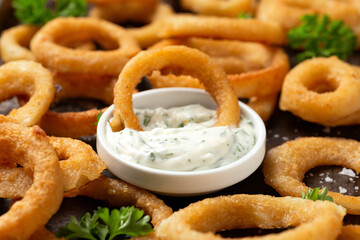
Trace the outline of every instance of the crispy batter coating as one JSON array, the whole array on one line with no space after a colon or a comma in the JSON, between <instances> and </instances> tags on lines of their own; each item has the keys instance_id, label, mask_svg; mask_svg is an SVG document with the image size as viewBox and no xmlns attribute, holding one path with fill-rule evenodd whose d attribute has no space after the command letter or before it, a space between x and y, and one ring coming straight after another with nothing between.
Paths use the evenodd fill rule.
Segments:
<instances>
[{"instance_id":1,"label":"crispy batter coating","mask_svg":"<svg viewBox=\"0 0 360 240\"><path fill-rule=\"evenodd\" d=\"M38 123L49 107L55 96L55 90L52 78L51 73L40 64L32 61L18 60L20 61L12 61L5 64L0 67L0 101L8 99L14 96L26 95L31 99L23 106L17 109L14 109L7 115L15 119L20 123L26 126L31 126Z\"/></svg>"},{"instance_id":2,"label":"crispy batter coating","mask_svg":"<svg viewBox=\"0 0 360 240\"><path fill-rule=\"evenodd\" d=\"M283 196L288 196L301 197L301 193L305 192L306 186L302 181L306 172L314 167L328 165L340 165L354 170L360 173L360 143L354 140L339 138L304 137L283 144L270 150L266 155L264 162L263 170L265 182L272 187ZM339 204L345 207L348 213L360 215L360 197L349 196L334 192L329 191L328 195L332 196L335 203Z\"/></svg>"},{"instance_id":3,"label":"crispy batter coating","mask_svg":"<svg viewBox=\"0 0 360 240\"><path fill-rule=\"evenodd\" d=\"M61 203L63 194L63 187L61 177L60 168L57 156L44 131L37 126L29 128L12 122L8 122L7 117L0 116L0 162L5 164L8 162L15 162L24 167L25 171L33 176L34 181L22 199L13 204L7 213L3 214L0 218L0 239L27 239L37 229L47 223L50 218L58 209Z\"/></svg>"},{"instance_id":4,"label":"crispy batter coating","mask_svg":"<svg viewBox=\"0 0 360 240\"><path fill-rule=\"evenodd\" d=\"M288 73L283 83L279 105L280 109L284 111L289 111L306 121L314 122L326 126L336 126L356 124L360 123L360 75L352 66L340 60L336 57L328 58L314 58L303 62L299 64Z\"/></svg>"},{"instance_id":5,"label":"crispy batter coating","mask_svg":"<svg viewBox=\"0 0 360 240\"><path fill-rule=\"evenodd\" d=\"M279 198L263 195L240 195L224 196L210 198L191 204L187 207L176 212L161 223L157 230L157 234L160 239L166 240L197 239L195 240L224 239L220 236L213 233L225 230L244 228L262 228L266 229L296 227L295 228L276 234L270 234L265 236L241 238L236 239L242 239L285 240L322 239L324 240L331 239L335 240L341 230L342 224L342 220L345 214L345 209L328 201L314 201L288 197Z\"/></svg>"}]
</instances>

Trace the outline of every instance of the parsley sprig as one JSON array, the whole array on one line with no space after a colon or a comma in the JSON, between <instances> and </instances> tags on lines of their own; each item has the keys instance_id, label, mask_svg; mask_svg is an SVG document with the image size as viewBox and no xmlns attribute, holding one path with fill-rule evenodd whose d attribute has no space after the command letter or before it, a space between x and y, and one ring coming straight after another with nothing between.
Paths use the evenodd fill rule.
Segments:
<instances>
[{"instance_id":1,"label":"parsley sprig","mask_svg":"<svg viewBox=\"0 0 360 240\"><path fill-rule=\"evenodd\" d=\"M343 21L337 20L331 20L328 15L323 15L319 17L315 14L311 15L305 15L301 17L302 24L297 27L290 30L288 34L289 45L295 49L301 48L305 51L297 55L297 61L300 62L306 59L320 56L327 57L335 55L341 59L345 59L349 56L352 55L355 49L357 42L356 36L351 28L343 24Z\"/></svg>"},{"instance_id":2,"label":"parsley sprig","mask_svg":"<svg viewBox=\"0 0 360 240\"><path fill-rule=\"evenodd\" d=\"M152 225L149 223L150 219L149 215L143 216L144 212L132 206L130 207L122 207L119 209L114 209L110 212L108 208L99 207L95 210L93 216L88 211L79 221L73 216L70 217L70 222L65 226L60 228L57 237L64 237L67 239L81 238L79 239L102 240L111 240L118 236L125 238L130 236L134 237L146 235L153 231Z\"/></svg>"},{"instance_id":3,"label":"parsley sprig","mask_svg":"<svg viewBox=\"0 0 360 240\"><path fill-rule=\"evenodd\" d=\"M318 187L312 190L310 189L306 189L306 192L302 192L302 198L305 199L309 199L314 201L318 200L325 201L325 200L333 202L333 198L331 196L327 196L328 191L327 187L325 187L321 190L321 194L320 192L319 194L320 188Z\"/></svg>"},{"instance_id":4,"label":"parsley sprig","mask_svg":"<svg viewBox=\"0 0 360 240\"><path fill-rule=\"evenodd\" d=\"M47 7L47 0L13 0L12 5L15 10L15 15L20 22L31 25L36 25L41 26L52 19L58 17L67 17L72 16L76 17L85 15L87 10L87 5L86 0L56 0L54 10Z\"/></svg>"},{"instance_id":5,"label":"parsley sprig","mask_svg":"<svg viewBox=\"0 0 360 240\"><path fill-rule=\"evenodd\" d=\"M242 12L244 13L240 13L237 17L237 18L244 19L249 19L253 18L253 15L250 13Z\"/></svg>"},{"instance_id":6,"label":"parsley sprig","mask_svg":"<svg viewBox=\"0 0 360 240\"><path fill-rule=\"evenodd\" d=\"M96 117L96 122L95 122L92 124L97 126L101 117L103 114L102 110L101 112L100 110Z\"/></svg>"}]
</instances>

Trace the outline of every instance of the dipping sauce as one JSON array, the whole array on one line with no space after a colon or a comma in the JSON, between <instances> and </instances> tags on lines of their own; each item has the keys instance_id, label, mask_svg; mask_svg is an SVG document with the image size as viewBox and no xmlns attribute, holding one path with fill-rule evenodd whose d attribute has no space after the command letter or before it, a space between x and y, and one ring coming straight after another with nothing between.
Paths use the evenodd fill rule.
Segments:
<instances>
[{"instance_id":1,"label":"dipping sauce","mask_svg":"<svg viewBox=\"0 0 360 240\"><path fill-rule=\"evenodd\" d=\"M253 123L248 119L242 116L239 126L235 127L212 127L216 122L216 111L205 108L198 104L181 107L166 109L162 108L150 109L134 109L135 112L144 131L137 131L127 128L119 132L112 132L111 127L107 124L106 135L107 141L114 150L119 154L121 159L134 162L148 167L165 170L176 171L198 171L217 168L233 162L239 159L251 150L255 144L256 140Z\"/></svg>"}]
</instances>

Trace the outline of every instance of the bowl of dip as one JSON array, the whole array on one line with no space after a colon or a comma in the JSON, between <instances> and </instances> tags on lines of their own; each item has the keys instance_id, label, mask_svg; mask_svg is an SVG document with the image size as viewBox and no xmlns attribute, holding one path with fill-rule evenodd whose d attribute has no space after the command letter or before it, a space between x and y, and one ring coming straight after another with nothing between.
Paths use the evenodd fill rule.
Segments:
<instances>
[{"instance_id":1,"label":"bowl of dip","mask_svg":"<svg viewBox=\"0 0 360 240\"><path fill-rule=\"evenodd\" d=\"M144 131L137 131L126 128L119 132L112 132L109 122L112 117L114 106L110 106L100 118L97 129L97 152L108 168L114 175L127 182L159 194L177 196L187 196L205 194L223 189L239 182L251 175L261 164L265 154L265 148L266 132L264 124L258 114L245 104L240 101L241 119L239 126L235 127L212 127L216 121L216 111L217 105L206 91L198 89L186 88L163 88L144 91L133 95L133 104L134 110Z\"/></svg>"}]
</instances>

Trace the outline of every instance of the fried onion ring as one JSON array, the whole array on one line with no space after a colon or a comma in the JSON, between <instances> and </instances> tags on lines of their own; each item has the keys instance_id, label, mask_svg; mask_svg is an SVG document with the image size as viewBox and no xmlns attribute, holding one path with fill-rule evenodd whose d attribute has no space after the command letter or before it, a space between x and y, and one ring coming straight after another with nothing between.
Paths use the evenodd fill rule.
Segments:
<instances>
[{"instance_id":1,"label":"fried onion ring","mask_svg":"<svg viewBox=\"0 0 360 240\"><path fill-rule=\"evenodd\" d=\"M136 207L140 208L145 211L145 213L150 215L152 223L156 228L161 222L172 214L172 209L169 207L161 200L151 193L143 189L134 186L120 180L108 178L102 175L101 177L79 188L65 193L65 197L87 196L98 200L104 201L115 207L128 206L134 205Z\"/></svg>"},{"instance_id":2,"label":"fried onion ring","mask_svg":"<svg viewBox=\"0 0 360 240\"><path fill-rule=\"evenodd\" d=\"M181 0L180 2L183 9L190 10L196 13L207 15L221 16L230 17L236 17L240 15L238 14L245 13L254 13L256 2L253 0L231 0L227 1L217 0Z\"/></svg>"},{"instance_id":3,"label":"fried onion ring","mask_svg":"<svg viewBox=\"0 0 360 240\"><path fill-rule=\"evenodd\" d=\"M141 50L135 40L126 30L119 26L103 20L90 18L57 18L49 22L38 31L31 42L30 47L37 60L41 62L44 66L62 73L80 73L108 75L118 75L127 61ZM94 39L100 42L108 41L116 45L116 49L109 51L90 51L68 48L57 44L69 36L73 37L77 36L81 39L87 41Z\"/></svg>"},{"instance_id":4,"label":"fried onion ring","mask_svg":"<svg viewBox=\"0 0 360 240\"><path fill-rule=\"evenodd\" d=\"M171 6L167 4L163 3L160 3L151 19L151 21L149 24L139 28L129 28L128 30L130 34L134 36L134 37L142 48L146 48L157 42L161 39L158 35L159 29L161 29L161 27L163 23L163 19L169 16L174 14L174 12Z\"/></svg>"},{"instance_id":5,"label":"fried onion ring","mask_svg":"<svg viewBox=\"0 0 360 240\"><path fill-rule=\"evenodd\" d=\"M115 78L111 76L96 76L92 74L66 74L54 73L54 83L61 87L61 91L56 96L56 101L66 98L90 98L99 100L110 105L113 101L113 89L116 82ZM61 112L47 111L42 118L39 124L41 128L43 128L48 135L63 137L70 137L75 138L92 135L96 133L96 125L94 124L100 111L104 112L106 108L100 110L96 109L91 109L86 111L76 112Z\"/></svg>"},{"instance_id":6,"label":"fried onion ring","mask_svg":"<svg viewBox=\"0 0 360 240\"><path fill-rule=\"evenodd\" d=\"M69 138L49 137L49 141L56 153L60 161L61 174L65 192L80 187L86 183L95 179L98 178L106 167L103 161L100 159L91 146L79 140ZM0 198L22 198L32 184L33 180L32 176L22 168L15 166L17 165L9 166L4 165L0 167Z\"/></svg>"},{"instance_id":7,"label":"fried onion ring","mask_svg":"<svg viewBox=\"0 0 360 240\"><path fill-rule=\"evenodd\" d=\"M360 226L358 225L345 225L347 226L343 226L341 233L337 239L338 240L355 240L360 239Z\"/></svg>"},{"instance_id":8,"label":"fried onion ring","mask_svg":"<svg viewBox=\"0 0 360 240\"><path fill-rule=\"evenodd\" d=\"M230 82L234 88L237 96L240 98L263 97L277 94L280 90L284 79L290 67L288 57L282 49L269 47L258 43L252 43L237 41L205 39L201 38L190 38L186 39L164 40L154 45L149 49L154 49L172 45L183 45L197 49L207 54L218 64L224 68ZM149 79L153 87L185 87L204 88L197 80L186 77L179 79L168 79L176 77L170 75L163 79L159 73L154 73Z\"/></svg>"},{"instance_id":9,"label":"fried onion ring","mask_svg":"<svg viewBox=\"0 0 360 240\"><path fill-rule=\"evenodd\" d=\"M94 3L96 6L90 9L88 16L96 18L104 19L112 22L121 23L128 21L141 23L149 21L156 10L159 2L158 0L123 0L119 1L87 1Z\"/></svg>"},{"instance_id":10,"label":"fried onion ring","mask_svg":"<svg viewBox=\"0 0 360 240\"><path fill-rule=\"evenodd\" d=\"M4 62L7 62L17 60L35 60L35 57L29 49L30 42L32 38L38 30L39 28L35 26L25 25L21 25L5 30L2 34L0 40L0 47L1 57Z\"/></svg>"},{"instance_id":11,"label":"fried onion ring","mask_svg":"<svg viewBox=\"0 0 360 240\"><path fill-rule=\"evenodd\" d=\"M360 46L360 29L359 24L360 12L359 1L355 0L337 0L333 1L323 0L261 0L258 6L258 9L255 17L264 21L272 21L280 24L286 31L297 26L301 23L300 18L306 14L317 14L321 15L325 14L329 15L331 19L343 20L345 25L347 25L352 28L357 38L358 46Z\"/></svg>"},{"instance_id":12,"label":"fried onion ring","mask_svg":"<svg viewBox=\"0 0 360 240\"><path fill-rule=\"evenodd\" d=\"M326 165L340 165L354 170L360 173L359 161L360 143L354 140L335 138L305 137L285 143L268 151L264 161L263 172L266 183L272 187L283 196L288 196L301 197L301 193L305 192L306 186L302 181L306 172L314 167ZM360 197L348 196L338 193L329 191L328 195L332 196L335 203L344 206L349 214L360 215Z\"/></svg>"},{"instance_id":13,"label":"fried onion ring","mask_svg":"<svg viewBox=\"0 0 360 240\"><path fill-rule=\"evenodd\" d=\"M159 36L164 38L177 37L207 37L233 40L237 40L267 43L270 44L284 44L286 41L286 34L283 28L277 23L268 21L268 22L255 19L243 19L207 16L198 16L187 14L175 14L177 15L170 16L163 20L164 22L158 33Z\"/></svg>"},{"instance_id":14,"label":"fried onion ring","mask_svg":"<svg viewBox=\"0 0 360 240\"><path fill-rule=\"evenodd\" d=\"M141 129L138 119L133 110L132 97L132 91L140 81L142 77L151 74L153 70L170 69L176 70L183 74L188 74L199 79L204 84L206 89L218 105L217 113L218 115L217 126L238 125L240 118L240 111L237 98L233 89L228 81L225 73L222 68L218 66L205 54L197 50L182 46L169 46L164 48L152 50L144 51L139 54L129 61L121 73L114 89L114 116L110 124L114 131L119 131L125 127L141 131Z\"/></svg>"},{"instance_id":15,"label":"fried onion ring","mask_svg":"<svg viewBox=\"0 0 360 240\"><path fill-rule=\"evenodd\" d=\"M306 239L310 236L314 239L330 239L335 240L341 230L342 224L342 220L345 214L345 209L328 201L318 201L316 202L299 198L279 198L263 195L240 195L224 196L210 198L191 204L187 207L176 212L162 222L157 230L157 235L162 239L170 240L174 239L178 240L183 239L189 240L194 239L200 240L204 239L215 239L219 240L223 238L212 233L218 231L243 228L255 228L257 227L266 229L294 227L294 229L288 230L278 234L274 234L266 236L252 237L251 239L265 239L271 240L280 239L290 239L294 240ZM240 238L245 240L250 238Z\"/></svg>"},{"instance_id":16,"label":"fried onion ring","mask_svg":"<svg viewBox=\"0 0 360 240\"><path fill-rule=\"evenodd\" d=\"M63 194L63 187L58 159L54 150L50 144L44 131L37 126L29 128L20 125L7 120L6 116L0 116L0 161L5 164L8 162L13 162L16 158L16 163L24 167L25 171L33 175L34 180L31 186L27 191L22 199L11 206L8 212L0 216L0 233L1 239L26 239L41 226L45 225L50 218L58 209L61 203Z\"/></svg>"},{"instance_id":17,"label":"fried onion ring","mask_svg":"<svg viewBox=\"0 0 360 240\"><path fill-rule=\"evenodd\" d=\"M29 101L23 106L17 109L13 109L8 116L14 118L20 123L26 126L31 126L39 122L42 117L48 109L55 96L55 90L51 74L48 70L41 66L41 64L30 61L21 60L17 61L12 61L1 66L0 69L0 101L8 99L14 96L25 95L30 96Z\"/></svg>"},{"instance_id":18,"label":"fried onion ring","mask_svg":"<svg viewBox=\"0 0 360 240\"><path fill-rule=\"evenodd\" d=\"M283 84L281 94L279 105L281 110L290 112L306 121L314 122L326 126L333 126L357 124L360 123L360 76L354 68L348 64L335 57L330 58L315 58L302 62L290 71L286 77Z\"/></svg>"}]
</instances>

